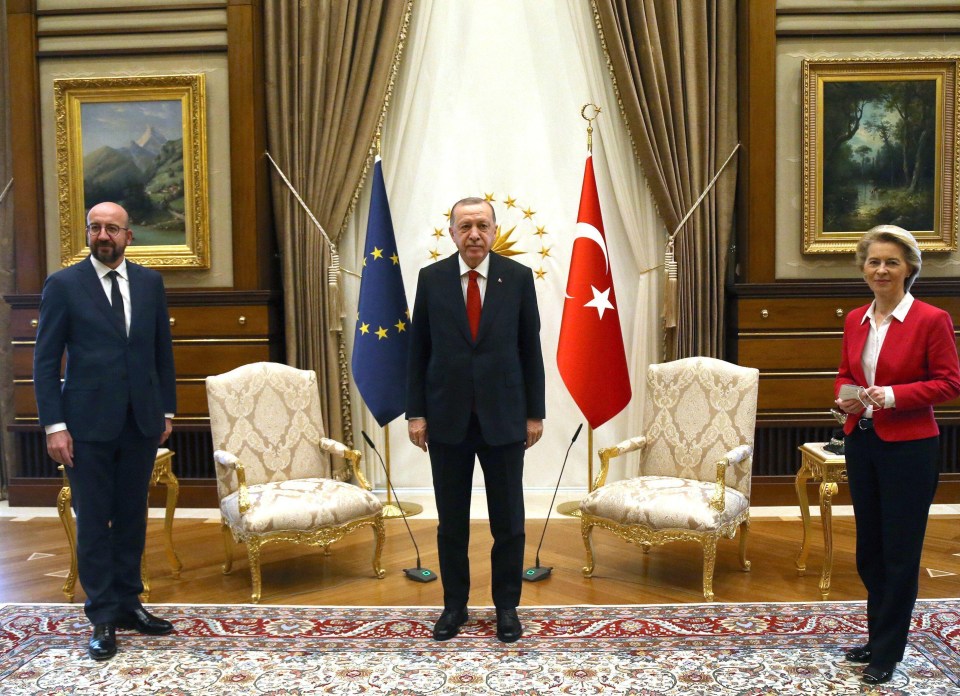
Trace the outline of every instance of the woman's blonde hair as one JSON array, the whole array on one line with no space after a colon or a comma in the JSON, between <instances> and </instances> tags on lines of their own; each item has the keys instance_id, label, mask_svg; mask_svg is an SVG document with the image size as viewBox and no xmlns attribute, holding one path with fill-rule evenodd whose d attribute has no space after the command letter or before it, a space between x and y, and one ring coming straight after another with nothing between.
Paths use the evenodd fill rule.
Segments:
<instances>
[{"instance_id":1,"label":"woman's blonde hair","mask_svg":"<svg viewBox=\"0 0 960 696\"><path fill-rule=\"evenodd\" d=\"M903 228L893 225L877 225L866 232L857 244L855 256L856 265L862 272L866 262L868 250L871 244L878 242L889 242L898 244L903 250L904 259L911 271L905 281L904 286L905 291L909 292L913 283L920 273L922 263L920 247L912 234Z\"/></svg>"}]
</instances>

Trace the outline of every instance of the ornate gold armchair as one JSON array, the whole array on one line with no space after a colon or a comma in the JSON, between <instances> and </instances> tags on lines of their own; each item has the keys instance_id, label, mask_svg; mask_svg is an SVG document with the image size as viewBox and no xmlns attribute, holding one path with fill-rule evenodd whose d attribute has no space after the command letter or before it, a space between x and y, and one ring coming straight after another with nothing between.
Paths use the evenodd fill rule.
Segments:
<instances>
[{"instance_id":1,"label":"ornate gold armchair","mask_svg":"<svg viewBox=\"0 0 960 696\"><path fill-rule=\"evenodd\" d=\"M320 403L316 373L279 364L262 362L243 366L206 379L206 384L226 558L224 575L232 570L232 538L247 545L252 583L252 602L259 602L261 594L260 547L268 542L289 541L327 547L355 529L370 525L376 537L372 568L379 579L385 575L380 563L384 537L382 507L359 468L361 453L323 436ZM347 459L360 486L323 477L330 469L328 454Z\"/></svg>"},{"instance_id":2,"label":"ornate gold armchair","mask_svg":"<svg viewBox=\"0 0 960 696\"><path fill-rule=\"evenodd\" d=\"M713 578L717 543L720 537L733 538L740 528L740 561L744 570L751 569L746 557L746 541L748 533L752 462L759 370L741 367L712 358L694 357L648 367L644 434L600 451L600 470L589 495L581 503L581 528L586 551L585 577L592 576L595 562L590 538L593 526L604 528L648 551L650 547L680 540L698 541L703 547L703 594L707 601L713 601ZM606 484L611 459L640 449L639 475L635 477Z\"/></svg>"}]
</instances>

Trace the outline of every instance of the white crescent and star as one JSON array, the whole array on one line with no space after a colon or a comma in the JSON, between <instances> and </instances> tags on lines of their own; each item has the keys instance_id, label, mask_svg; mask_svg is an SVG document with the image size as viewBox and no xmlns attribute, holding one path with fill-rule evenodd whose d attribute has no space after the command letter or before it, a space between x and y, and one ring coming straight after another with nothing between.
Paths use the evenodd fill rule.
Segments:
<instances>
[{"instance_id":1,"label":"white crescent and star","mask_svg":"<svg viewBox=\"0 0 960 696\"><path fill-rule=\"evenodd\" d=\"M599 317L602 320L605 309L615 310L615 308L609 300L609 295L611 291L611 287L604 291L600 291L595 287L591 285L591 289L594 295L593 299L585 304L584 307L593 307L597 309Z\"/></svg>"},{"instance_id":2,"label":"white crescent and star","mask_svg":"<svg viewBox=\"0 0 960 696\"><path fill-rule=\"evenodd\" d=\"M605 263L605 273L609 274L610 270L609 257L603 236L595 226L585 222L578 222L576 226L576 234L574 238L574 244L578 238L585 238L597 244L603 255ZM598 310L598 318L602 320L605 309L615 310L609 299L611 287L602 292L591 284L591 289L593 293L593 299L585 303L584 307L592 307ZM576 299L570 296L565 294L565 299Z\"/></svg>"}]
</instances>

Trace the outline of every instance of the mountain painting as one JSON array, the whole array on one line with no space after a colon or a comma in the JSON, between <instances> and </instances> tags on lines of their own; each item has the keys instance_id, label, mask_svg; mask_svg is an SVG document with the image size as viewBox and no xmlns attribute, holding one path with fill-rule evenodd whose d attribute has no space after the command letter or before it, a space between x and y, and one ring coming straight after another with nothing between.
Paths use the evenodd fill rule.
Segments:
<instances>
[{"instance_id":1,"label":"mountain painting","mask_svg":"<svg viewBox=\"0 0 960 696\"><path fill-rule=\"evenodd\" d=\"M135 243L140 246L184 245L186 241L185 202L185 174L183 158L183 108L180 99L163 100L108 102L87 101L81 104L84 209L105 201L117 202L129 212Z\"/></svg>"}]
</instances>

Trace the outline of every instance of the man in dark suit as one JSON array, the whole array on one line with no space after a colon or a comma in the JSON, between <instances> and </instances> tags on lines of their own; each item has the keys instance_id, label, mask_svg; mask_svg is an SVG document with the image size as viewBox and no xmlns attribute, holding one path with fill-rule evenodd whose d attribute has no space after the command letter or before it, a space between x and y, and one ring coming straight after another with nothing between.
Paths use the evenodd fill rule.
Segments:
<instances>
[{"instance_id":1,"label":"man in dark suit","mask_svg":"<svg viewBox=\"0 0 960 696\"><path fill-rule=\"evenodd\" d=\"M522 479L524 452L541 438L545 413L545 376L539 336L540 322L532 273L526 266L490 252L496 233L495 211L490 203L480 198L465 198L452 206L450 234L459 252L420 271L410 335L407 417L411 442L430 454L438 516L438 546L445 607L432 632L437 641L454 637L468 618L467 607L470 585L468 553L470 499L475 457L479 459L484 476L493 546L491 555L493 600L496 608L498 638L506 643L518 640L523 632L516 610L521 592L525 536Z\"/></svg>"},{"instance_id":2,"label":"man in dark suit","mask_svg":"<svg viewBox=\"0 0 960 696\"><path fill-rule=\"evenodd\" d=\"M40 423L46 428L48 453L68 474L77 521L77 551L79 578L87 597L84 610L94 629L87 650L95 660L110 659L116 652L115 628L128 628L156 636L173 630L172 624L149 614L141 604L140 562L145 542L148 487L158 446L170 436L175 408L175 372L165 292L161 274L124 260L125 247L133 241L127 212L116 203L101 203L91 208L86 219L90 257L48 277L43 289L34 360L34 380ZM61 386L61 363L65 350L67 355L64 378Z\"/></svg>"}]
</instances>

